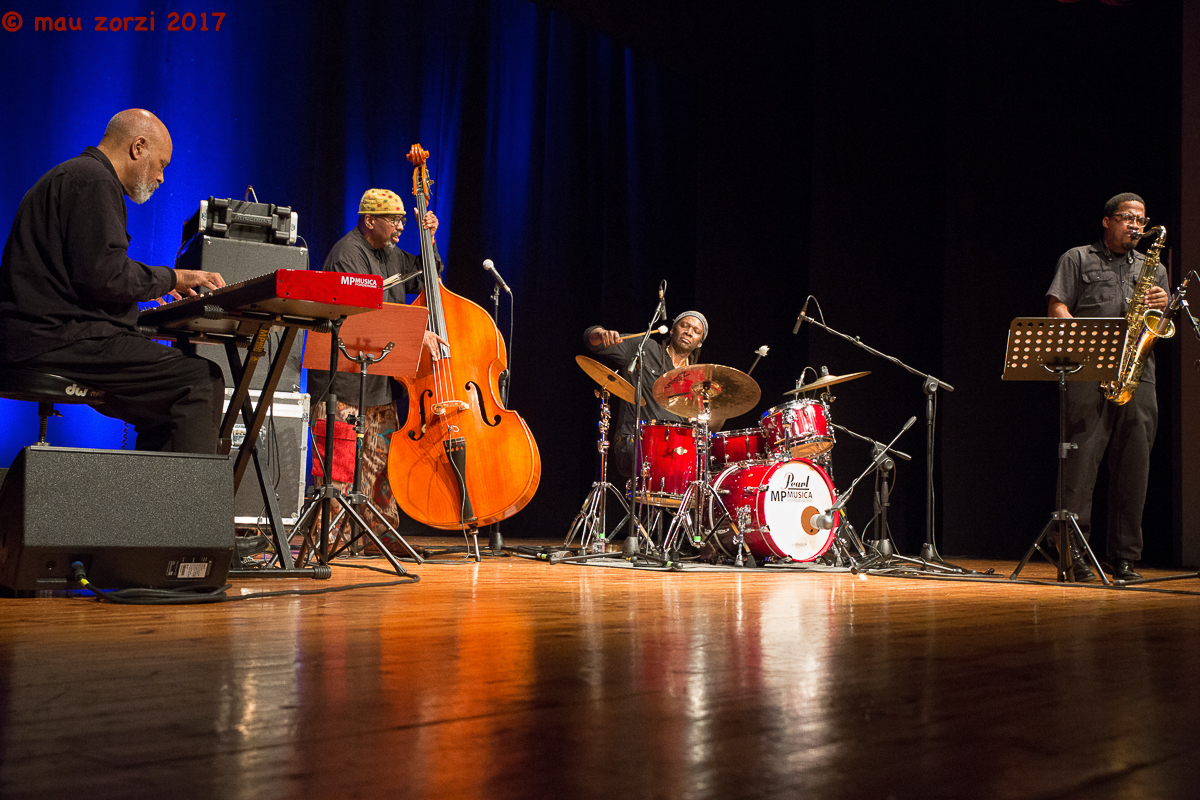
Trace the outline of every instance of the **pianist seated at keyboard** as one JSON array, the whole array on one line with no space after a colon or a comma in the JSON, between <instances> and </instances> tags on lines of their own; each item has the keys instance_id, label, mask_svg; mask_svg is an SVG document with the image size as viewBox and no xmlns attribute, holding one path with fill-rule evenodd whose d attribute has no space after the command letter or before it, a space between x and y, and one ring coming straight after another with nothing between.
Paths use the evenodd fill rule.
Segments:
<instances>
[{"instance_id":1,"label":"pianist seated at keyboard","mask_svg":"<svg viewBox=\"0 0 1200 800\"><path fill-rule=\"evenodd\" d=\"M386 189L368 189L361 198L357 225L333 246L323 264L323 270L377 275L385 277L408 275L422 271L422 257L398 249L396 245L405 226L407 214L400 196ZM407 404L402 385L387 376L367 376L364 414L367 430L363 443L363 469L361 491L380 508L393 526L399 527L399 510L387 484L386 468L389 444L385 436L399 428L397 400L406 412ZM333 381L333 390L338 399L336 417L341 422L358 413L359 377L356 373L338 372ZM312 420L325 419L325 399L329 389L328 371L308 370L308 386L313 401ZM406 293L415 294L423 290L424 280L419 276L385 290L384 302L406 303ZM345 491L350 484L336 479L353 472L353 464L337 463L332 473L333 482ZM363 515L376 533L385 534L386 528L369 508L361 507ZM421 219L421 227L436 233L438 221L431 211ZM442 339L426 330L424 346L431 354ZM438 256L437 270L441 273L443 266Z\"/></svg>"},{"instance_id":2,"label":"pianist seated at keyboard","mask_svg":"<svg viewBox=\"0 0 1200 800\"><path fill-rule=\"evenodd\" d=\"M116 114L109 122L98 145L50 169L28 191L19 206L0 260L0 364L57 374L106 392L105 401L96 407L99 412L134 425L139 450L216 453L224 387L220 369L214 363L156 343L137 331L138 304L173 293L184 297L225 285L219 274L144 264L129 258L125 196L137 204L145 203L162 182L172 155L172 141L166 126L151 112L133 108Z\"/></svg>"}]
</instances>

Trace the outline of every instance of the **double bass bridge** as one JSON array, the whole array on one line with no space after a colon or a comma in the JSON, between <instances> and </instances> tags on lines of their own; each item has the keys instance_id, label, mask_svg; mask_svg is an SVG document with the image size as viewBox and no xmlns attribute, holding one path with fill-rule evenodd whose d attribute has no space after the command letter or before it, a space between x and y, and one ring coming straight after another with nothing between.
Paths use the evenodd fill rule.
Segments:
<instances>
[{"instance_id":1,"label":"double bass bridge","mask_svg":"<svg viewBox=\"0 0 1200 800\"><path fill-rule=\"evenodd\" d=\"M466 411L470 409L470 406L467 402L457 399L434 403L431 407L432 413L436 416L444 416L449 413Z\"/></svg>"}]
</instances>

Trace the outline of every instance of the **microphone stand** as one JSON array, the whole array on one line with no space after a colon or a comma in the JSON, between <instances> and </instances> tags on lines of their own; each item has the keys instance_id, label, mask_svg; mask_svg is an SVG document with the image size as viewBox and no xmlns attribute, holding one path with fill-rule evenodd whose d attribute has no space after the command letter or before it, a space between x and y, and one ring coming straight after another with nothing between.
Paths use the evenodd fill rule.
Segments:
<instances>
[{"instance_id":1,"label":"microphone stand","mask_svg":"<svg viewBox=\"0 0 1200 800\"><path fill-rule=\"evenodd\" d=\"M938 564L960 573L967 573L966 569L947 563L937 552L934 536L934 499L933 470L935 443L935 395L938 388L953 392L953 387L936 377L911 367L893 356L883 353L861 341L860 337L852 337L830 327L823 322L808 316L802 311L800 318L820 327L830 333L873 355L890 362L923 379L922 389L926 396L926 425L927 429L926 446L927 453L926 496L926 526L925 541L921 548L920 561Z\"/></svg>"},{"instance_id":2,"label":"microphone stand","mask_svg":"<svg viewBox=\"0 0 1200 800\"><path fill-rule=\"evenodd\" d=\"M504 540L498 522L488 525L489 550L494 556L503 554ZM509 384L508 380L510 374L507 367L499 377L500 400L507 408ZM494 287L491 296L493 303L493 320L499 334L499 312L500 288L499 284L494 282Z\"/></svg>"},{"instance_id":3,"label":"microphone stand","mask_svg":"<svg viewBox=\"0 0 1200 800\"><path fill-rule=\"evenodd\" d=\"M888 445L880 449L871 463L851 484L847 491L841 495L831 508L823 514L831 519L838 512L842 510L860 481L868 474L877 467L879 463L891 449L892 445L915 423L917 417L913 416L907 421L901 430ZM817 527L822 527L818 523Z\"/></svg>"},{"instance_id":4,"label":"microphone stand","mask_svg":"<svg viewBox=\"0 0 1200 800\"><path fill-rule=\"evenodd\" d=\"M633 473L634 490L632 499L633 505L629 518L628 531L622 547L623 558L631 559L641 554L639 546L638 517L641 504L638 499L638 473L642 458L640 433L642 424L643 404L643 380L644 350L650 334L653 333L660 320L666 321L665 304L661 299L645 332L642 336L634 359L630 362L629 369L635 373L635 430L634 435L635 453ZM647 535L648 543L653 544Z\"/></svg>"}]
</instances>

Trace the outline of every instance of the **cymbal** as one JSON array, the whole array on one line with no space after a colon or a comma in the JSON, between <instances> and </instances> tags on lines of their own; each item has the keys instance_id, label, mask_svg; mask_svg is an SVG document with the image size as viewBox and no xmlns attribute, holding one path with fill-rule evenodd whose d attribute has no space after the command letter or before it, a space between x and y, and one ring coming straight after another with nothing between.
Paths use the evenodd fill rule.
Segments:
<instances>
[{"instance_id":1,"label":"cymbal","mask_svg":"<svg viewBox=\"0 0 1200 800\"><path fill-rule=\"evenodd\" d=\"M761 397L761 391L756 381L747 374L733 368L710 364L697 364L671 370L654 382L653 397L666 409L679 416L694 419L701 413L701 396L708 395L711 416L726 419L737 416L754 408Z\"/></svg>"},{"instance_id":2,"label":"cymbal","mask_svg":"<svg viewBox=\"0 0 1200 800\"><path fill-rule=\"evenodd\" d=\"M834 385L840 383L860 378L870 374L870 371L862 371L864 372L851 373L843 375L825 375L809 384L803 385L795 389L784 392L783 395L794 395Z\"/></svg>"},{"instance_id":3,"label":"cymbal","mask_svg":"<svg viewBox=\"0 0 1200 800\"><path fill-rule=\"evenodd\" d=\"M635 391L631 384L611 370L593 359L579 354L576 358L577 363L584 371L589 376L612 394L632 404L635 399ZM640 405L645 405L645 397Z\"/></svg>"}]
</instances>

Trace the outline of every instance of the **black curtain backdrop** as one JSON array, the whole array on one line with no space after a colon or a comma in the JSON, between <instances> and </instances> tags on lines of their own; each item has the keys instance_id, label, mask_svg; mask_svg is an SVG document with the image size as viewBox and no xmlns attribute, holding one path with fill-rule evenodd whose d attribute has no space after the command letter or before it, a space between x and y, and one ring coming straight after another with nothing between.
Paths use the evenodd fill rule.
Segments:
<instances>
[{"instance_id":1,"label":"black curtain backdrop","mask_svg":"<svg viewBox=\"0 0 1200 800\"><path fill-rule=\"evenodd\" d=\"M80 58L62 42L17 31L3 63L10 75L56 58L52 87L18 76L7 103L15 121L0 135L20 167L2 183L5 220L40 172L94 142L110 113L131 104L160 109L177 142L163 197L129 213L135 258L168 264L178 243L178 225L206 196L239 196L250 174L262 200L296 206L316 265L353 222L358 196L371 185L403 191L411 171L403 155L415 140L430 149L446 287L490 309L492 283L479 264L490 257L515 291L515 317L501 305L500 331L513 324L511 406L527 419L542 452L542 486L527 508L502 526L508 537L561 538L597 474L594 384L573 363L589 323L633 331L646 326L665 278L669 314L697 307L712 323L704 360L747 370L760 344L772 349L753 372L764 393L760 407L726 427L749 427L793 385L806 366L871 375L834 388L833 421L880 440L890 439L913 414L919 423L898 443L914 460L899 463L889 517L899 551L915 554L926 534L925 396L921 379L809 325L791 334L799 308L811 292L828 324L954 386L937 394L935 478L938 547L945 555L1020 556L1053 511L1058 399L1053 385L1000 381L1009 320L1045 312L1044 293L1062 251L1098 239L1103 202L1118 191L1142 193L1155 221L1178 227L1181 0L1134 0L1123 6L1092 0L746 3L459 0L429 5L268 4L228 14L228 39L86 40L104 58ZM1159 355L1160 430L1146 520L1146 559L1165 564L1173 553L1171 466L1173 358ZM869 461L869 448L843 435L834 450L835 483L843 490ZM860 530L872 516L869 478L848 506ZM136 45L152 52L157 84L139 85ZM80 111L74 88L98 71L101 87ZM58 131L55 147L40 145L38 130ZM410 230L400 246L417 247Z\"/></svg>"}]
</instances>

